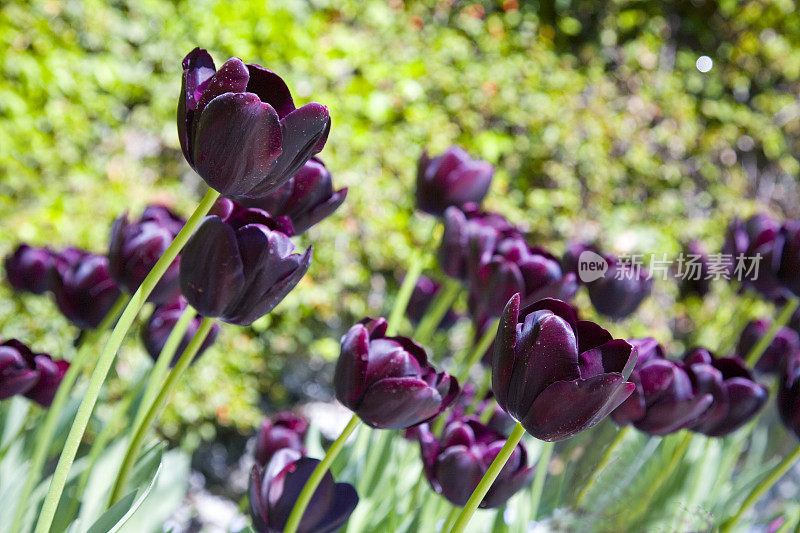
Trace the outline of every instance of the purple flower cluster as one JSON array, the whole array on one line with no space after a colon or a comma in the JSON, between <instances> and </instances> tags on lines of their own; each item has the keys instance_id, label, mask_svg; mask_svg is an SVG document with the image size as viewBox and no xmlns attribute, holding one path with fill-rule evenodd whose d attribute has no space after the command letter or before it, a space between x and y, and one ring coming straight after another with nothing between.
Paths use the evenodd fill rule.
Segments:
<instances>
[{"instance_id":1,"label":"purple flower cluster","mask_svg":"<svg viewBox=\"0 0 800 533\"><path fill-rule=\"evenodd\" d=\"M42 353L35 353L26 345L15 339L11 339L0 344L0 400L4 400L16 395L23 395L44 407L50 406L64 375L69 367L69 363L63 360L55 361L50 355Z\"/></svg>"}]
</instances>

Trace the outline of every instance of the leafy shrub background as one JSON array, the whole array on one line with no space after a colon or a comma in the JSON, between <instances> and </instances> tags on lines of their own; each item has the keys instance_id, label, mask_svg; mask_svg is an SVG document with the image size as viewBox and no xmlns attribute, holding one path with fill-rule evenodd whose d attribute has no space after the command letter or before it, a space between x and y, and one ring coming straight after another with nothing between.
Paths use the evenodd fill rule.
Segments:
<instances>
[{"instance_id":1,"label":"leafy shrub background","mask_svg":"<svg viewBox=\"0 0 800 533\"><path fill-rule=\"evenodd\" d=\"M188 214L203 186L182 159L174 126L181 58L196 45L208 48L219 64L233 54L283 74L299 103L317 100L331 107L334 129L323 155L338 185L351 187L346 203L335 215L299 239L299 246L315 243L314 261L308 276L274 313L247 329L226 328L221 339L190 372L161 426L168 438L211 439L221 427L249 434L266 406L279 406L296 397L327 398L326 382L342 331L361 316L387 313L412 250L430 242L431 221L412 212L416 159L424 146L435 153L456 142L499 167L487 205L528 228L532 240L561 252L566 238L596 239L617 252L677 253L688 238L701 238L716 250L729 218L767 207L782 215L800 216L797 179L800 168L800 20L796 3L788 0L674 2L609 0L468 2L261 0L252 2L137 0L4 2L0 9L0 250L5 255L19 241L105 250L111 221L126 208L136 213L148 202L165 202ZM713 344L726 334L726 291L720 290L705 303L690 302L667 314L677 294L672 284L660 283L635 320L615 326L620 333L654 336L677 347L699 340ZM45 298L17 296L0 287L0 331L56 353L68 353L76 332ZM145 355L135 342L129 344L115 368L118 388L146 367ZM704 75L694 65L699 55L712 56L714 68ZM443 358L449 345L440 341L436 357ZM591 314L583 294L578 302Z\"/></svg>"}]
</instances>

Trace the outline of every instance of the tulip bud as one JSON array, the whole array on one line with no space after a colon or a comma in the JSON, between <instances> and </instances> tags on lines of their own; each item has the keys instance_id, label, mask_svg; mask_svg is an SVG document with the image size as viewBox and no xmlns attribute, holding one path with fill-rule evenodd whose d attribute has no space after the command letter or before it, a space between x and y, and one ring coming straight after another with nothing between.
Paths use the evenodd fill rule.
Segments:
<instances>
[{"instance_id":1,"label":"tulip bud","mask_svg":"<svg viewBox=\"0 0 800 533\"><path fill-rule=\"evenodd\" d=\"M116 219L112 228L109 249L109 266L111 274L118 286L130 294L135 292L170 245L186 221L165 207L156 205L146 207L140 219L130 222L126 213ZM168 303L179 297L179 270L180 256L178 256L167 269L149 296L148 301L158 304Z\"/></svg>"},{"instance_id":2,"label":"tulip bud","mask_svg":"<svg viewBox=\"0 0 800 533\"><path fill-rule=\"evenodd\" d=\"M663 350L653 338L647 339L634 339L627 341L638 349L638 358L630 379L636 386L632 394L618 407L611 414L612 419L619 425L633 424L637 429L652 435L665 435L682 429L690 425L706 412L712 402L712 395L699 393L682 363L664 359Z\"/></svg>"},{"instance_id":3,"label":"tulip bud","mask_svg":"<svg viewBox=\"0 0 800 533\"><path fill-rule=\"evenodd\" d=\"M795 352L788 357L780 378L777 396L777 405L780 417L787 429L794 433L800 439L800 352Z\"/></svg>"},{"instance_id":4,"label":"tulip bud","mask_svg":"<svg viewBox=\"0 0 800 533\"><path fill-rule=\"evenodd\" d=\"M187 302L181 297L168 304L156 307L141 329L141 338L145 348L154 361L158 359L171 332L187 307ZM169 366L174 366L198 330L202 321L200 317L195 316L190 322ZM219 332L219 325L215 323L199 349L194 360L199 359L200 355L214 343Z\"/></svg>"},{"instance_id":5,"label":"tulip bud","mask_svg":"<svg viewBox=\"0 0 800 533\"><path fill-rule=\"evenodd\" d=\"M425 425L420 427L419 439L424 472L434 491L442 495L453 505L464 506L493 461L507 441L506 437L481 423L474 417L462 417L448 423L443 432L441 439L437 440ZM494 508L502 505L517 492L531 483L535 470L535 466L528 466L527 452L523 444L519 442L480 504L481 508Z\"/></svg>"},{"instance_id":6,"label":"tulip bud","mask_svg":"<svg viewBox=\"0 0 800 533\"><path fill-rule=\"evenodd\" d=\"M313 157L290 179L267 197L241 201L244 206L262 208L273 216L288 216L297 235L303 233L316 224L332 214L344 201L347 194L347 188L334 191L330 172L319 158Z\"/></svg>"},{"instance_id":7,"label":"tulip bud","mask_svg":"<svg viewBox=\"0 0 800 533\"><path fill-rule=\"evenodd\" d=\"M490 187L494 172L493 166L485 161L471 158L467 152L458 146L451 146L441 156L429 158L426 150L421 156L418 164L416 198L418 210L437 216L442 216L447 208L452 206L459 207L467 203L480 204Z\"/></svg>"},{"instance_id":8,"label":"tulip bud","mask_svg":"<svg viewBox=\"0 0 800 533\"><path fill-rule=\"evenodd\" d=\"M797 332L787 327L780 327L770 345L764 351L755 366L755 370L762 373L771 373L776 374L780 372L789 356L800 350L800 337ZM769 320L761 319L749 322L743 330L738 343L737 354L742 358L746 357L761 338L767 333L771 324Z\"/></svg>"},{"instance_id":9,"label":"tulip bud","mask_svg":"<svg viewBox=\"0 0 800 533\"><path fill-rule=\"evenodd\" d=\"M691 430L710 436L724 436L734 431L746 423L763 407L767 400L767 389L755 382L752 373L739 358L716 357L705 348L695 348L685 355L684 362L694 385L700 394L711 394L713 398L711 405L697 421L690 426Z\"/></svg>"},{"instance_id":10,"label":"tulip bud","mask_svg":"<svg viewBox=\"0 0 800 533\"><path fill-rule=\"evenodd\" d=\"M419 324L423 319L431 304L441 289L441 284L427 276L421 275L418 280L411 294L408 305L406 309L406 315L413 324ZM461 317L450 308L437 326L444 330L448 329Z\"/></svg>"},{"instance_id":11,"label":"tulip bud","mask_svg":"<svg viewBox=\"0 0 800 533\"><path fill-rule=\"evenodd\" d=\"M403 429L431 420L440 414L454 401L459 391L457 380L444 372L437 373L434 367L429 364L425 350L410 338L399 336L386 338L387 322L384 318L372 319L367 318L352 327L342 338L340 355L335 369L334 386L336 397L341 403L354 412L369 426L382 429Z\"/></svg>"},{"instance_id":12,"label":"tulip bud","mask_svg":"<svg viewBox=\"0 0 800 533\"><path fill-rule=\"evenodd\" d=\"M497 242L504 237L517 235L518 231L501 215L481 212L474 204L467 204L461 209L454 207L448 208L445 213L444 232L438 254L441 268L448 276L468 282L468 268L470 264L478 265L488 263L491 258Z\"/></svg>"},{"instance_id":13,"label":"tulip bud","mask_svg":"<svg viewBox=\"0 0 800 533\"><path fill-rule=\"evenodd\" d=\"M271 420L265 417L257 437L255 455L256 462L261 465L266 465L279 450L287 448L305 454L305 448L303 444L305 439L308 427L307 421L291 412L284 412L274 415Z\"/></svg>"},{"instance_id":14,"label":"tulip bud","mask_svg":"<svg viewBox=\"0 0 800 533\"><path fill-rule=\"evenodd\" d=\"M647 271L641 268L619 262L615 257L606 256L609 267L606 273L601 277L587 284L588 292L591 302L596 311L609 318L618 320L626 317L633 313L650 293L652 286L652 279Z\"/></svg>"},{"instance_id":15,"label":"tulip bud","mask_svg":"<svg viewBox=\"0 0 800 533\"><path fill-rule=\"evenodd\" d=\"M52 251L46 248L39 248L31 247L26 244L20 244L13 253L6 257L5 266L8 282L15 290L23 292L30 292L34 294L42 294L50 290L55 262Z\"/></svg>"},{"instance_id":16,"label":"tulip bud","mask_svg":"<svg viewBox=\"0 0 800 533\"><path fill-rule=\"evenodd\" d=\"M563 440L592 427L598 423L630 396L636 385L628 380L636 361L636 349L624 340L614 338L605 330L593 322L578 320L575 310L567 303L553 299L542 300L520 311L520 297L516 294L508 303L499 323L492 368L492 387L497 403L524 426L532 436L545 441Z\"/></svg>"},{"instance_id":17,"label":"tulip bud","mask_svg":"<svg viewBox=\"0 0 800 533\"><path fill-rule=\"evenodd\" d=\"M722 254L731 258L731 262L727 268L730 279L740 279L743 288L753 289L769 300L774 301L783 299L786 295L786 290L783 284L778 280L775 263L776 247L776 241L780 228L779 223L769 215L757 214L744 221L735 218L729 226L722 250ZM762 258L757 272L736 271L736 266L740 257L746 260L753 260L759 253Z\"/></svg>"},{"instance_id":18,"label":"tulip bud","mask_svg":"<svg viewBox=\"0 0 800 533\"><path fill-rule=\"evenodd\" d=\"M22 394L46 408L50 406L63 377L69 367L69 363L63 360L55 361L48 355L43 353L33 353L26 345L15 339L0 343L0 401L18 394Z\"/></svg>"},{"instance_id":19,"label":"tulip bud","mask_svg":"<svg viewBox=\"0 0 800 533\"><path fill-rule=\"evenodd\" d=\"M240 325L248 325L271 311L297 284L308 269L311 259L311 246L302 254L293 254L294 246L290 239L292 233L291 222L285 217L274 218L261 209L245 208L232 200L220 199L215 206L213 213L205 218L184 249L180 269L181 290L187 300L202 316L216 317L225 322Z\"/></svg>"},{"instance_id":20,"label":"tulip bud","mask_svg":"<svg viewBox=\"0 0 800 533\"><path fill-rule=\"evenodd\" d=\"M257 464L252 468L249 488L250 508L253 521L253 528L259 533L279 533L283 531L296 501L311 475L319 460L303 457L296 450L282 449L275 454L265 468ZM298 533L328 533L337 531L346 522L358 503L359 498L354 488L348 483L336 483L331 472L327 471L313 495L303 515L298 528Z\"/></svg>"},{"instance_id":21,"label":"tulip bud","mask_svg":"<svg viewBox=\"0 0 800 533\"><path fill-rule=\"evenodd\" d=\"M66 318L81 329L93 329L99 326L120 296L120 292L110 275L108 257L69 248L56 255L56 265L52 288L58 308Z\"/></svg>"},{"instance_id":22,"label":"tulip bud","mask_svg":"<svg viewBox=\"0 0 800 533\"><path fill-rule=\"evenodd\" d=\"M239 58L231 58L217 71L211 57L205 50L196 48L183 59L184 74L177 115L179 139L186 160L209 185L224 195L253 198L265 197L282 185L298 172L309 159L324 147L331 125L328 109L323 105L313 102L296 109L288 87L276 73L257 65L243 63Z\"/></svg>"}]
</instances>

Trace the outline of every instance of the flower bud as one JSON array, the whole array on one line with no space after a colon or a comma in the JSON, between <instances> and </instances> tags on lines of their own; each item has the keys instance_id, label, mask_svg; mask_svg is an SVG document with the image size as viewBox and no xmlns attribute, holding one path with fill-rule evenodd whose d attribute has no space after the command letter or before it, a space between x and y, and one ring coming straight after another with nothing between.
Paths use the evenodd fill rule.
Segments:
<instances>
[{"instance_id":1,"label":"flower bud","mask_svg":"<svg viewBox=\"0 0 800 533\"><path fill-rule=\"evenodd\" d=\"M9 398L17 394L21 394L45 407L49 407L69 366L68 362L63 360L55 361L48 355L43 353L33 353L28 346L15 339L0 343L0 400Z\"/></svg>"},{"instance_id":2,"label":"flower bud","mask_svg":"<svg viewBox=\"0 0 800 533\"><path fill-rule=\"evenodd\" d=\"M441 284L427 276L421 275L418 280L412 292L406 311L406 315L413 324L419 324L423 319L431 304L435 299L441 288ZM461 317L451 309L449 309L439 324L438 327L444 330L448 329Z\"/></svg>"},{"instance_id":3,"label":"flower bud","mask_svg":"<svg viewBox=\"0 0 800 533\"><path fill-rule=\"evenodd\" d=\"M141 336L145 349L154 361L158 359L171 332L187 307L187 302L181 297L168 304L156 307L141 329ZM197 332L202 321L199 316L195 316L190 322L169 366L174 366ZM198 351L194 360L199 359L200 355L214 343L219 332L219 324L214 324Z\"/></svg>"},{"instance_id":4,"label":"flower bud","mask_svg":"<svg viewBox=\"0 0 800 533\"><path fill-rule=\"evenodd\" d=\"M778 279L774 264L776 253L776 241L781 225L771 216L763 214L757 214L744 221L735 218L729 226L721 254L732 259L727 268L730 279L740 279L743 289L748 288L761 293L764 298L772 301L784 299L786 295L786 288ZM754 261L758 254L762 257L758 269L736 271L740 256L745 262Z\"/></svg>"},{"instance_id":5,"label":"flower bud","mask_svg":"<svg viewBox=\"0 0 800 533\"><path fill-rule=\"evenodd\" d=\"M486 263L490 260L497 242L504 237L517 235L518 231L502 215L482 212L473 204L466 204L463 208L449 207L445 213L443 238L438 252L440 267L450 277L467 282L470 265L478 265Z\"/></svg>"},{"instance_id":6,"label":"flower bud","mask_svg":"<svg viewBox=\"0 0 800 533\"><path fill-rule=\"evenodd\" d=\"M309 159L324 147L331 125L328 109L323 105L313 102L296 109L288 87L276 73L257 65L244 63L238 58L231 58L217 71L210 55L204 49L196 48L183 59L183 81L178 108L178 133L185 159L210 186L225 195L254 198L265 197L282 185L298 172Z\"/></svg>"},{"instance_id":7,"label":"flower bud","mask_svg":"<svg viewBox=\"0 0 800 533\"><path fill-rule=\"evenodd\" d=\"M459 207L467 203L480 204L489 190L494 172L493 166L485 161L471 158L467 152L458 146L452 146L438 157L429 158L427 152L423 152L418 163L416 198L418 210L441 217L447 208L452 206Z\"/></svg>"},{"instance_id":8,"label":"flower bud","mask_svg":"<svg viewBox=\"0 0 800 533\"><path fill-rule=\"evenodd\" d=\"M256 462L261 465L266 465L279 450L288 448L304 454L305 450L303 443L305 439L308 427L307 421L291 412L277 413L271 418L265 418L257 435L255 455Z\"/></svg>"},{"instance_id":9,"label":"flower bud","mask_svg":"<svg viewBox=\"0 0 800 533\"><path fill-rule=\"evenodd\" d=\"M780 372L789 356L800 350L800 337L797 332L787 327L780 327L774 338L764 351L755 366L755 370L762 373L771 373L776 374ZM744 359L761 338L765 336L771 325L770 321L765 319L748 322L742 332L737 347L737 354Z\"/></svg>"},{"instance_id":10,"label":"flower bud","mask_svg":"<svg viewBox=\"0 0 800 533\"><path fill-rule=\"evenodd\" d=\"M625 318L634 312L650 293L652 286L652 279L645 269L622 263L612 256L606 256L609 267L606 273L601 277L587 284L590 301L597 312L612 319L619 320Z\"/></svg>"},{"instance_id":11,"label":"flower bud","mask_svg":"<svg viewBox=\"0 0 800 533\"><path fill-rule=\"evenodd\" d=\"M386 337L387 323L384 318L365 319L352 327L342 338L340 356L335 370L334 385L336 397L341 403L354 412L369 426L382 429L403 429L431 420L440 414L454 401L459 391L457 380L444 372L437 373L434 367L429 364L425 350L410 338L400 336Z\"/></svg>"},{"instance_id":12,"label":"flower bud","mask_svg":"<svg viewBox=\"0 0 800 533\"><path fill-rule=\"evenodd\" d=\"M15 290L23 292L30 292L34 294L42 294L51 289L53 271L55 262L52 251L46 248L36 248L21 243L13 253L6 257L5 262L6 275L9 283Z\"/></svg>"},{"instance_id":13,"label":"flower bud","mask_svg":"<svg viewBox=\"0 0 800 533\"><path fill-rule=\"evenodd\" d=\"M53 278L52 288L58 308L66 318L81 329L93 329L99 326L120 296L120 291L110 275L108 258L104 256L85 252L73 248L69 248L56 255L56 273Z\"/></svg>"}]
</instances>

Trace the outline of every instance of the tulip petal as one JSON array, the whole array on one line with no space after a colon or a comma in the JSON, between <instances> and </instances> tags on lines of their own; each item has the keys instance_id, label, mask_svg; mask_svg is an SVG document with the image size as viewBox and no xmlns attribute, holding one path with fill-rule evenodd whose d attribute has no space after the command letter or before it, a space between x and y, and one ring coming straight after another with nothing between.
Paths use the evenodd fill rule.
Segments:
<instances>
[{"instance_id":1,"label":"tulip petal","mask_svg":"<svg viewBox=\"0 0 800 533\"><path fill-rule=\"evenodd\" d=\"M633 369L634 364L630 364L631 359L636 359L632 357L635 350L630 344L623 340L619 339L614 339L600 346L581 353L580 358L580 369L581 377L585 379L591 377L601 374L611 372L620 372L627 379ZM623 371L627 369L627 373Z\"/></svg>"},{"instance_id":2,"label":"tulip petal","mask_svg":"<svg viewBox=\"0 0 800 533\"><path fill-rule=\"evenodd\" d=\"M464 506L482 478L485 472L478 458L465 446L454 446L446 449L437 459L434 469L436 478L440 484L442 495L455 506Z\"/></svg>"},{"instance_id":3,"label":"tulip petal","mask_svg":"<svg viewBox=\"0 0 800 533\"><path fill-rule=\"evenodd\" d=\"M198 101L209 80L214 74L216 70L213 60L206 50L195 48L184 59L182 63L184 71L177 113L178 135L183 153L188 162L192 165L192 154L190 136Z\"/></svg>"},{"instance_id":4,"label":"tulip petal","mask_svg":"<svg viewBox=\"0 0 800 533\"><path fill-rule=\"evenodd\" d=\"M202 114L207 105L216 97L226 93L241 93L245 92L248 83L249 75L247 68L240 59L234 57L225 62L220 68L207 82L200 98L197 103L196 112L197 116L202 117Z\"/></svg>"},{"instance_id":5,"label":"tulip petal","mask_svg":"<svg viewBox=\"0 0 800 533\"><path fill-rule=\"evenodd\" d=\"M367 424L372 427L382 429L404 429L429 420L439 414L442 408L442 399L438 391L420 379L411 377L389 378L375 383L367 389L357 410L358 416Z\"/></svg>"},{"instance_id":6,"label":"tulip petal","mask_svg":"<svg viewBox=\"0 0 800 533\"><path fill-rule=\"evenodd\" d=\"M593 427L618 406L633 392L635 385L627 381L618 373L610 373L593 377L587 380L560 381L549 386L537 397L529 411L520 421L527 431L536 438L547 441L556 441L565 439Z\"/></svg>"},{"instance_id":7,"label":"tulip petal","mask_svg":"<svg viewBox=\"0 0 800 533\"><path fill-rule=\"evenodd\" d=\"M289 88L280 76L270 70L255 64L246 64L249 74L249 80L247 85L245 91L258 95L261 101L267 103L273 107L281 120L290 113L295 110L295 107Z\"/></svg>"},{"instance_id":8,"label":"tulip petal","mask_svg":"<svg viewBox=\"0 0 800 533\"><path fill-rule=\"evenodd\" d=\"M244 196L261 185L281 154L282 135L277 113L267 104L261 103L257 96L251 93L225 93L212 100L206 107L199 120L193 148L193 159L197 172L212 187L226 195Z\"/></svg>"},{"instance_id":9,"label":"tulip petal","mask_svg":"<svg viewBox=\"0 0 800 533\"><path fill-rule=\"evenodd\" d=\"M333 533L339 530L343 526L357 506L359 499L358 495L354 487L347 483L336 483L333 501L330 507L327 514L323 517L314 530L315 533Z\"/></svg>"},{"instance_id":10,"label":"tulip petal","mask_svg":"<svg viewBox=\"0 0 800 533\"><path fill-rule=\"evenodd\" d=\"M366 371L369 361L369 332L363 324L355 324L343 337L341 343L341 353L337 361L333 382L337 399L348 408L355 411L360 403L366 387Z\"/></svg>"},{"instance_id":11,"label":"tulip petal","mask_svg":"<svg viewBox=\"0 0 800 533\"><path fill-rule=\"evenodd\" d=\"M214 215L205 218L196 232L188 242L183 252L180 271L180 281L182 293L200 315L210 317L222 316L230 302L239 294L245 283L242 263L233 229Z\"/></svg>"},{"instance_id":12,"label":"tulip petal","mask_svg":"<svg viewBox=\"0 0 800 533\"><path fill-rule=\"evenodd\" d=\"M513 476L506 478L502 483L494 482L479 506L482 508L496 508L501 506L507 502L512 496L525 487L531 484L535 474L536 466L520 468Z\"/></svg>"},{"instance_id":13,"label":"tulip petal","mask_svg":"<svg viewBox=\"0 0 800 533\"><path fill-rule=\"evenodd\" d=\"M764 387L744 378L732 378L724 383L728 399L727 413L724 419L704 433L710 436L723 436L729 434L738 429L753 417L765 404L768 398L767 392Z\"/></svg>"},{"instance_id":14,"label":"tulip petal","mask_svg":"<svg viewBox=\"0 0 800 533\"><path fill-rule=\"evenodd\" d=\"M594 322L581 320L577 322L576 332L579 342L579 349L580 353L602 345L612 340L613 336L606 330Z\"/></svg>"},{"instance_id":15,"label":"tulip petal","mask_svg":"<svg viewBox=\"0 0 800 533\"><path fill-rule=\"evenodd\" d=\"M306 457L302 457L288 465L274 478L270 480L268 508L269 516L268 522L270 527L278 531L283 530L296 501L315 468L319 464L319 460ZM315 526L320 523L334 503L335 491L335 483L331 472L327 471L320 482L302 516L298 530L304 531L316 531Z\"/></svg>"},{"instance_id":16,"label":"tulip petal","mask_svg":"<svg viewBox=\"0 0 800 533\"><path fill-rule=\"evenodd\" d=\"M518 293L509 300L500 319L497 335L494 344L494 351L492 365L492 390L498 404L508 412L508 391L515 364L515 349L517 342L517 325L519 316L520 298Z\"/></svg>"},{"instance_id":17,"label":"tulip petal","mask_svg":"<svg viewBox=\"0 0 800 533\"><path fill-rule=\"evenodd\" d=\"M308 211L299 215L291 217L295 232L299 234L303 233L335 212L343 203L347 197L348 188L343 188L333 193L330 198L314 207Z\"/></svg>"}]
</instances>

